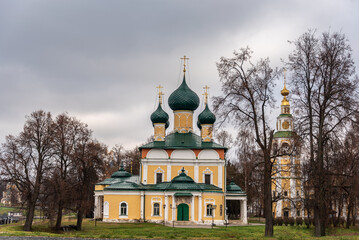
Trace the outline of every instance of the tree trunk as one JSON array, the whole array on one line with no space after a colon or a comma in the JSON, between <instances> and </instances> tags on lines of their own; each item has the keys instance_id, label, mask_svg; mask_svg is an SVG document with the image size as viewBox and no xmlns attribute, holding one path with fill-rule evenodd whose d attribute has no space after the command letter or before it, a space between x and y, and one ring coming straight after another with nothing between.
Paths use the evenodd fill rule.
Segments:
<instances>
[{"instance_id":1,"label":"tree trunk","mask_svg":"<svg viewBox=\"0 0 359 240\"><path fill-rule=\"evenodd\" d=\"M55 228L56 231L59 231L61 227L62 220L62 216L63 204L62 200L60 200L58 206L57 214L57 218Z\"/></svg>"},{"instance_id":2,"label":"tree trunk","mask_svg":"<svg viewBox=\"0 0 359 240\"><path fill-rule=\"evenodd\" d=\"M352 204L350 203L350 199L349 202L347 209L347 216L346 223L346 227L348 230L351 224L350 215L352 211Z\"/></svg>"},{"instance_id":3,"label":"tree trunk","mask_svg":"<svg viewBox=\"0 0 359 240\"><path fill-rule=\"evenodd\" d=\"M273 224L272 205L271 184L271 162L270 157L271 156L267 155L265 160L264 179L264 207L265 227L265 236L270 237L274 236L273 235Z\"/></svg>"},{"instance_id":4,"label":"tree trunk","mask_svg":"<svg viewBox=\"0 0 359 240\"><path fill-rule=\"evenodd\" d=\"M35 203L31 202L29 204L28 212L27 210L26 218L24 226L24 231L31 231L32 229L32 225L34 217L35 205Z\"/></svg>"},{"instance_id":5,"label":"tree trunk","mask_svg":"<svg viewBox=\"0 0 359 240\"><path fill-rule=\"evenodd\" d=\"M78 210L77 217L77 223L76 228L77 226L77 231L81 231L82 227L83 216L83 212L80 208L80 210Z\"/></svg>"}]
</instances>

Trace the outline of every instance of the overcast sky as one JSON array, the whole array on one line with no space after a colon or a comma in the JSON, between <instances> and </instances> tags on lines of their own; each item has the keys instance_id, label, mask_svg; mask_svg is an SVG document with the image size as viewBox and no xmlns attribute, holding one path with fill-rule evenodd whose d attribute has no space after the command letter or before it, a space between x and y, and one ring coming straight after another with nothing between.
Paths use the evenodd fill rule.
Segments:
<instances>
[{"instance_id":1,"label":"overcast sky","mask_svg":"<svg viewBox=\"0 0 359 240\"><path fill-rule=\"evenodd\" d=\"M282 67L281 59L286 59L293 47L287 41L295 39L309 29L316 29L320 33L324 31L340 31L347 36L353 49L353 57L358 70L359 56L359 1L340 0L257 1L183 1L135 1L72 1L28 1L2 0L0 6L0 141L5 142L5 136L11 134L16 135L21 131L27 115L36 110L50 111L54 116L65 111L88 124L97 139L111 147L117 144L131 148L144 142L154 132L149 116L156 108L156 85L164 85L165 109L172 118L172 112L167 103L168 96L177 88L181 80L181 57L185 55L189 57L189 85L202 99L203 85L209 85L211 96L220 94L220 85L216 65L221 56L231 57L233 51L246 46L250 46L256 57L269 57L273 67ZM273 116L274 120L279 111L280 97L278 89L278 107ZM196 111L197 116L203 107ZM278 82L279 90L282 83Z\"/></svg>"}]
</instances>

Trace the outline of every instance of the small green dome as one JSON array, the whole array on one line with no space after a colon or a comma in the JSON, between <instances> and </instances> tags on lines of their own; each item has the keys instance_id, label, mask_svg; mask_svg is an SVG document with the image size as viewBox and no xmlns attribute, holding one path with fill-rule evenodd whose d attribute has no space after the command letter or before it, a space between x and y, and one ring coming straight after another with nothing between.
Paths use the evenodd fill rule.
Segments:
<instances>
[{"instance_id":1,"label":"small green dome","mask_svg":"<svg viewBox=\"0 0 359 240\"><path fill-rule=\"evenodd\" d=\"M193 183L194 181L193 179L186 174L184 168L181 169L182 172L177 176L173 178L171 182L174 183Z\"/></svg>"},{"instance_id":2,"label":"small green dome","mask_svg":"<svg viewBox=\"0 0 359 240\"><path fill-rule=\"evenodd\" d=\"M162 109L161 104L159 104L157 110L152 113L150 117L153 124L154 123L167 123L169 119L169 117L167 113Z\"/></svg>"},{"instance_id":3,"label":"small green dome","mask_svg":"<svg viewBox=\"0 0 359 240\"><path fill-rule=\"evenodd\" d=\"M227 184L227 192L243 192L241 188L232 180L228 186Z\"/></svg>"},{"instance_id":4,"label":"small green dome","mask_svg":"<svg viewBox=\"0 0 359 240\"><path fill-rule=\"evenodd\" d=\"M197 109L199 105L199 98L197 94L188 87L185 80L185 76L184 75L182 84L171 94L168 100L168 103L171 109L175 111L176 110L189 110L193 111Z\"/></svg>"},{"instance_id":5,"label":"small green dome","mask_svg":"<svg viewBox=\"0 0 359 240\"><path fill-rule=\"evenodd\" d=\"M111 177L112 178L122 178L131 177L132 175L132 174L126 171L125 170L122 162L121 161L120 169L112 174Z\"/></svg>"},{"instance_id":6,"label":"small green dome","mask_svg":"<svg viewBox=\"0 0 359 240\"><path fill-rule=\"evenodd\" d=\"M216 120L216 118L214 114L209 110L208 105L207 103L206 106L204 110L199 114L198 119L198 123L201 124L214 124L214 123Z\"/></svg>"}]
</instances>

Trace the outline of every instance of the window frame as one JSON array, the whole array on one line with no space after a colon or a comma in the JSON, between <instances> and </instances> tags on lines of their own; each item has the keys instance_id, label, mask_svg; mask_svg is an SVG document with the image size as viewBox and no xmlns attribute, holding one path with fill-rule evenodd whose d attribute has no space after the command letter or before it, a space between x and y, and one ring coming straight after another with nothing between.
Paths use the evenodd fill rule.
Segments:
<instances>
[{"instance_id":1,"label":"window frame","mask_svg":"<svg viewBox=\"0 0 359 240\"><path fill-rule=\"evenodd\" d=\"M129 211L128 207L128 203L124 201L122 201L121 203L120 201L119 208L119 218L127 218L128 216L128 211ZM125 212L125 214L123 214L123 213L123 208Z\"/></svg>"},{"instance_id":2,"label":"window frame","mask_svg":"<svg viewBox=\"0 0 359 240\"><path fill-rule=\"evenodd\" d=\"M156 217L161 216L160 213L160 203L156 202L154 203L153 204L153 216L158 216ZM156 214L156 210L159 210L158 211L158 214ZM157 206L155 205L158 205L158 209L157 209Z\"/></svg>"}]
</instances>

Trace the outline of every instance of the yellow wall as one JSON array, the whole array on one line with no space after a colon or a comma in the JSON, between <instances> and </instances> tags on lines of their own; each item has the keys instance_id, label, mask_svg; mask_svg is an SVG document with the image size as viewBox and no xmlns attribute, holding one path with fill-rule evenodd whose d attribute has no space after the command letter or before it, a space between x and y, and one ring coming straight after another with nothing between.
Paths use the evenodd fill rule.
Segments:
<instances>
[{"instance_id":1,"label":"yellow wall","mask_svg":"<svg viewBox=\"0 0 359 240\"><path fill-rule=\"evenodd\" d=\"M212 220L212 217L207 215L205 202L207 205L206 200L207 199L214 199L215 203L213 203L217 206L215 210L214 211L215 215L214 220L224 220L224 206L223 195L221 194L216 194L204 193L202 197L202 219L206 221L211 220ZM222 216L220 216L220 205L222 205Z\"/></svg>"},{"instance_id":2,"label":"yellow wall","mask_svg":"<svg viewBox=\"0 0 359 240\"><path fill-rule=\"evenodd\" d=\"M188 176L190 176L193 180L194 176L194 166L173 166L171 168L171 177L172 179L177 176L178 176L178 171L179 173L182 168L183 167L184 167L185 170L188 171Z\"/></svg>"},{"instance_id":3,"label":"yellow wall","mask_svg":"<svg viewBox=\"0 0 359 240\"><path fill-rule=\"evenodd\" d=\"M100 190L98 191L104 190L105 186L106 187L110 185L95 185L95 191L97 191Z\"/></svg>"},{"instance_id":4,"label":"yellow wall","mask_svg":"<svg viewBox=\"0 0 359 240\"><path fill-rule=\"evenodd\" d=\"M216 166L199 166L199 170L198 181L200 183L204 183L203 178L203 173L207 168L211 170L213 173L213 184L217 186L218 186L218 167ZM224 172L222 172L223 180L222 179L222 184L225 184L224 177ZM224 171L224 166L223 169Z\"/></svg>"},{"instance_id":5,"label":"yellow wall","mask_svg":"<svg viewBox=\"0 0 359 240\"><path fill-rule=\"evenodd\" d=\"M165 165L148 165L147 168L148 169L147 176L147 184L155 184L155 171L160 167L164 172L163 171L164 176L163 178L165 182L167 179L167 166Z\"/></svg>"},{"instance_id":6,"label":"yellow wall","mask_svg":"<svg viewBox=\"0 0 359 240\"><path fill-rule=\"evenodd\" d=\"M150 196L152 195L146 195L145 198L145 215L147 220L163 220L164 218L163 205L165 202L164 196L158 195L154 196L156 195ZM156 203L156 202L160 204L160 216L154 216L152 215L153 211L153 204Z\"/></svg>"},{"instance_id":7,"label":"yellow wall","mask_svg":"<svg viewBox=\"0 0 359 240\"><path fill-rule=\"evenodd\" d=\"M193 112L191 111L185 111L179 110L181 111L174 111L174 129L177 130L182 133L188 132L188 131L193 129Z\"/></svg>"},{"instance_id":8,"label":"yellow wall","mask_svg":"<svg viewBox=\"0 0 359 240\"><path fill-rule=\"evenodd\" d=\"M109 218L107 219L140 219L140 204L141 200L140 199L140 195L104 195L104 202L109 202ZM127 207L128 214L128 218L119 218L120 203L122 202L123 201L127 202L128 206Z\"/></svg>"}]
</instances>

